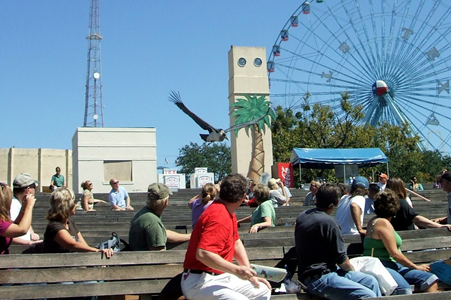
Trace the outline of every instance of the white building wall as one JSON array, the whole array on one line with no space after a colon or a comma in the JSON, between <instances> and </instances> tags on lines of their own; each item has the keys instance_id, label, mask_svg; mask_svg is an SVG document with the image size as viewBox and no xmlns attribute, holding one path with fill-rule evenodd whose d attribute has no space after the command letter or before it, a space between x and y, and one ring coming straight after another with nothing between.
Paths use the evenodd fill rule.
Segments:
<instances>
[{"instance_id":1,"label":"white building wall","mask_svg":"<svg viewBox=\"0 0 451 300\"><path fill-rule=\"evenodd\" d=\"M41 148L37 149L9 148L5 148L0 150L0 181L8 184L12 186L12 182L17 175L21 173L29 173L32 177L40 182L38 190L41 191L48 191L48 187L50 183L52 175L55 174L55 167L60 166L62 175L65 177L67 187L72 188L72 150L52 149L45 149Z\"/></svg>"},{"instance_id":2,"label":"white building wall","mask_svg":"<svg viewBox=\"0 0 451 300\"><path fill-rule=\"evenodd\" d=\"M72 140L73 152L73 185L76 192L80 193L82 190L80 186L81 182L87 180L91 180L94 185L93 193L105 193L111 190L109 183L110 177L105 167L106 161L114 164L124 162L131 164L131 174L121 174L117 178L122 186L129 192L147 192L148 185L157 181L156 128L107 128L81 127L76 130Z\"/></svg>"}]
</instances>

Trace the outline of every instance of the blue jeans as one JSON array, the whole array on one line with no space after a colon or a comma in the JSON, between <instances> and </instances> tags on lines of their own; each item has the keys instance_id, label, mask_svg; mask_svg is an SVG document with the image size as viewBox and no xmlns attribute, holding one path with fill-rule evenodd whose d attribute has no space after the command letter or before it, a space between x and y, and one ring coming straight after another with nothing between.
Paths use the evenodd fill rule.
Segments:
<instances>
[{"instance_id":1,"label":"blue jeans","mask_svg":"<svg viewBox=\"0 0 451 300\"><path fill-rule=\"evenodd\" d=\"M418 270L413 270L403 266L401 264L390 261L384 260L380 260L385 267L390 268L398 272L409 284L414 285L416 290L422 291L426 290L436 282L439 280L437 276L429 272L422 271Z\"/></svg>"},{"instance_id":2,"label":"blue jeans","mask_svg":"<svg viewBox=\"0 0 451 300\"><path fill-rule=\"evenodd\" d=\"M395 270L391 268L386 267L387 270L392 276L398 285L398 287L393 291L392 295L397 295L412 294L412 290L411 286L402 275Z\"/></svg>"},{"instance_id":3,"label":"blue jeans","mask_svg":"<svg viewBox=\"0 0 451 300\"><path fill-rule=\"evenodd\" d=\"M337 299L338 300L346 299L347 300L374 297L380 297L381 295L378 282L374 276L365 274L364 273L352 271L346 272L342 270L337 270L337 272L332 272L324 275L318 278L316 277L306 279L304 283L307 287L307 291L312 294L325 298L333 300Z\"/></svg>"}]
</instances>

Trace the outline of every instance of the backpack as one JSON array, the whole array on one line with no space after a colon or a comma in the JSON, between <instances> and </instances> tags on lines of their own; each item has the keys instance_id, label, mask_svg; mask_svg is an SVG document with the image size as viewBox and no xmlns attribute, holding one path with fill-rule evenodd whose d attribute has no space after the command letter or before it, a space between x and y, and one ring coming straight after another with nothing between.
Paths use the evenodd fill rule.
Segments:
<instances>
[{"instance_id":1,"label":"backpack","mask_svg":"<svg viewBox=\"0 0 451 300\"><path fill-rule=\"evenodd\" d=\"M104 242L100 243L95 246L95 248L100 249L106 249L111 248L116 254L116 252L125 251L129 251L130 249L129 244L125 241L124 240L119 238L116 232L112 232L112 234L111 238ZM121 243L124 244L124 248L122 250L121 247Z\"/></svg>"}]
</instances>

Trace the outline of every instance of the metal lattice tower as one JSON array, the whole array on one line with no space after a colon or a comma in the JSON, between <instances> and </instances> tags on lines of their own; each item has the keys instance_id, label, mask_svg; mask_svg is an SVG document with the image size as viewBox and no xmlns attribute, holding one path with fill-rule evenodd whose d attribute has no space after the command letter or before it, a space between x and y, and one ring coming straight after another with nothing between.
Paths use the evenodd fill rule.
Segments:
<instances>
[{"instance_id":1,"label":"metal lattice tower","mask_svg":"<svg viewBox=\"0 0 451 300\"><path fill-rule=\"evenodd\" d=\"M87 65L86 87L85 102L84 127L104 127L103 112L102 87L101 55L101 49L100 45L103 38L100 33L100 9L99 4L100 0L91 0L89 23L89 30L87 38L88 42Z\"/></svg>"}]
</instances>

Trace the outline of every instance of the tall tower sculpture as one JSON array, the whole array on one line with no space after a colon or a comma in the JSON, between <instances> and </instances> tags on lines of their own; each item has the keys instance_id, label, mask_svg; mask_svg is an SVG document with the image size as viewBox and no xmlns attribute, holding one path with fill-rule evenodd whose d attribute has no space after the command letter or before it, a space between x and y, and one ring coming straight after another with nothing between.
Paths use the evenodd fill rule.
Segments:
<instances>
[{"instance_id":1,"label":"tall tower sculpture","mask_svg":"<svg viewBox=\"0 0 451 300\"><path fill-rule=\"evenodd\" d=\"M87 65L86 87L85 100L84 127L104 127L103 112L102 87L101 55L101 49L100 44L102 39L103 39L100 33L100 9L99 4L100 0L91 0L89 20L89 30L87 38L88 42Z\"/></svg>"},{"instance_id":2,"label":"tall tower sculpture","mask_svg":"<svg viewBox=\"0 0 451 300\"><path fill-rule=\"evenodd\" d=\"M257 100L253 103L263 100L265 102L269 101L269 90L266 59L266 49L263 47L246 47L232 46L228 54L229 76L229 105L232 107L242 99ZM270 125L265 122L258 132L251 130L240 130L237 135L231 131L231 144L232 172L237 172L249 177L257 182L264 171L271 174L271 168L273 164L272 139ZM235 124L235 118L230 112L230 124ZM267 106L263 106L263 113L267 112ZM271 115L271 118L276 116Z\"/></svg>"}]
</instances>

